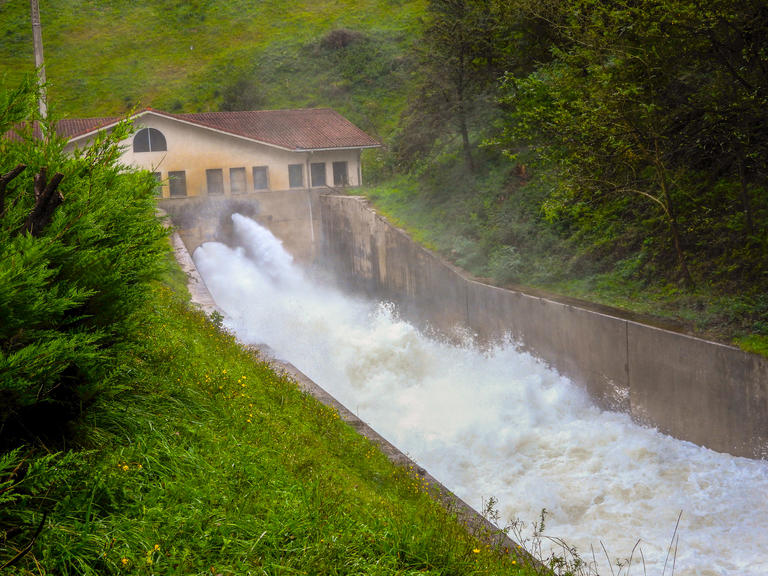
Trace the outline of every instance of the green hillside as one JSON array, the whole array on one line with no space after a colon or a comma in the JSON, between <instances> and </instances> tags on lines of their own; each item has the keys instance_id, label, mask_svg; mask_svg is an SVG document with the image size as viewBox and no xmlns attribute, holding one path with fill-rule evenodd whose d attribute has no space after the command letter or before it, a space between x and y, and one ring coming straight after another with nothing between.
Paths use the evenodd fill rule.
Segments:
<instances>
[{"instance_id":1,"label":"green hillside","mask_svg":"<svg viewBox=\"0 0 768 576\"><path fill-rule=\"evenodd\" d=\"M302 1L287 3L275 0L256 2L242 1L89 1L67 0L54 2L40 1L40 8L49 96L54 111L63 116L94 116L124 113L136 106L186 112L239 108L333 107L373 134L390 131L404 102L404 85L408 81L407 56L409 46L418 33L420 17L424 14L425 0ZM0 2L0 69L12 84L34 68L29 2L22 0Z\"/></svg>"}]
</instances>

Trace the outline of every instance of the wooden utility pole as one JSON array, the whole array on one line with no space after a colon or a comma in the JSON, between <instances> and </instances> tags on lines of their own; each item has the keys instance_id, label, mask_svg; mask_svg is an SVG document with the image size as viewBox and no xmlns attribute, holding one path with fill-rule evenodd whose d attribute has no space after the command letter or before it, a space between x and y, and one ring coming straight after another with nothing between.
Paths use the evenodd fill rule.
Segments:
<instances>
[{"instance_id":1,"label":"wooden utility pole","mask_svg":"<svg viewBox=\"0 0 768 576\"><path fill-rule=\"evenodd\" d=\"M35 65L38 72L39 84L39 109L41 117L45 119L47 115L46 93L45 86L46 80L44 62L42 36L39 9L37 0L31 0L31 17L33 33L34 47Z\"/></svg>"}]
</instances>

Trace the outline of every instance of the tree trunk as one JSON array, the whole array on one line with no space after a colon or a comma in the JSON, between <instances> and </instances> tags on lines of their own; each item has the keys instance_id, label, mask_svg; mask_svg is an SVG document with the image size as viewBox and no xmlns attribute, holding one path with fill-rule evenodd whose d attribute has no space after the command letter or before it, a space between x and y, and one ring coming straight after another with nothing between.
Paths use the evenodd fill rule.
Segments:
<instances>
[{"instance_id":1,"label":"tree trunk","mask_svg":"<svg viewBox=\"0 0 768 576\"><path fill-rule=\"evenodd\" d=\"M677 259L683 282L686 286L693 287L694 285L693 279L688 268L682 247L679 229L679 225L677 221L675 208L669 191L665 167L657 155L655 159L656 168L663 197L668 223L672 236ZM656 151L658 154L658 147Z\"/></svg>"},{"instance_id":2,"label":"tree trunk","mask_svg":"<svg viewBox=\"0 0 768 576\"><path fill-rule=\"evenodd\" d=\"M456 105L456 111L459 130L462 142L462 149L466 168L470 173L474 173L474 164L469 137L467 120L466 91L466 49L462 47L459 54L459 62L457 66L457 73L455 79Z\"/></svg>"},{"instance_id":3,"label":"tree trunk","mask_svg":"<svg viewBox=\"0 0 768 576\"><path fill-rule=\"evenodd\" d=\"M474 173L475 170L468 130L465 107L464 109L463 102L459 104L459 122L465 166L470 173Z\"/></svg>"},{"instance_id":4,"label":"tree trunk","mask_svg":"<svg viewBox=\"0 0 768 576\"><path fill-rule=\"evenodd\" d=\"M754 233L754 224L752 216L751 204L745 178L743 155L738 151L737 166L740 185L740 194L745 220L747 235L752 236Z\"/></svg>"},{"instance_id":5,"label":"tree trunk","mask_svg":"<svg viewBox=\"0 0 768 576\"><path fill-rule=\"evenodd\" d=\"M43 230L51 220L56 209L63 201L63 197L57 189L64 175L60 173L54 174L50 181L47 181L47 172L44 166L34 178L35 204L32 210L28 216L25 223L24 229L33 236L38 237L41 235Z\"/></svg>"}]
</instances>

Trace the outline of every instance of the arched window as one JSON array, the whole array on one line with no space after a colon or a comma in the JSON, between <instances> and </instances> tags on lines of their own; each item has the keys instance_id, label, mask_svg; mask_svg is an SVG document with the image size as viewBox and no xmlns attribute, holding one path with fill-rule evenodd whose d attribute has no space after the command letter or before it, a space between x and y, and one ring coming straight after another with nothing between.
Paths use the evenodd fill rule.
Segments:
<instances>
[{"instance_id":1,"label":"arched window","mask_svg":"<svg viewBox=\"0 0 768 576\"><path fill-rule=\"evenodd\" d=\"M152 128L143 128L136 133L133 142L133 152L143 152L166 151L167 147L166 140L163 134L159 130Z\"/></svg>"}]
</instances>

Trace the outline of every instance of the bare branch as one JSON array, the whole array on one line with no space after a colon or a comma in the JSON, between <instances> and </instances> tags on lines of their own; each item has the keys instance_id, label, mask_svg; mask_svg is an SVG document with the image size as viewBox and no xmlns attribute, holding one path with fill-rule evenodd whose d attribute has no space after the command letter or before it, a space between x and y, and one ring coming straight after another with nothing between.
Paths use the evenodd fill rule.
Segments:
<instances>
[{"instance_id":1,"label":"bare branch","mask_svg":"<svg viewBox=\"0 0 768 576\"><path fill-rule=\"evenodd\" d=\"M25 230L34 236L39 236L52 218L56 208L60 205L64 198L57 189L64 175L56 172L49 182L46 182L47 179L46 170L43 166L38 174L34 176L35 205L26 220L24 227Z\"/></svg>"}]
</instances>

